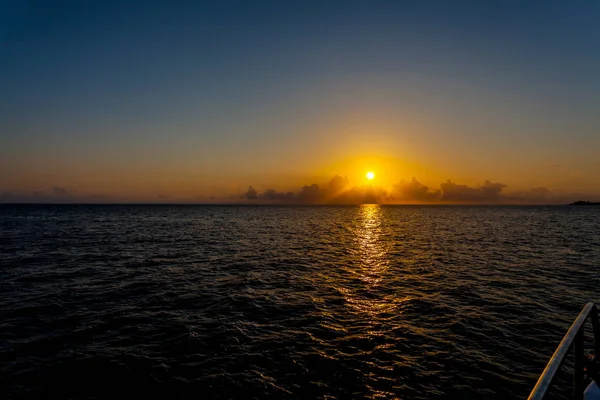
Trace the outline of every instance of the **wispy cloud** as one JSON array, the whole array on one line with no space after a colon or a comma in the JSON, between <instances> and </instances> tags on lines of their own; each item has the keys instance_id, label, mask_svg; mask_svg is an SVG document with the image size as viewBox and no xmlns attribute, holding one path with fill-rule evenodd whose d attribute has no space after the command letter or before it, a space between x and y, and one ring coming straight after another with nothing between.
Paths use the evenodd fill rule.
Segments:
<instances>
[{"instance_id":1,"label":"wispy cloud","mask_svg":"<svg viewBox=\"0 0 600 400\"><path fill-rule=\"evenodd\" d=\"M75 192L66 188L58 186L53 186L48 190L43 190L21 193L17 193L9 191L0 192L0 203L103 203L120 201L118 198L102 194L78 194Z\"/></svg>"}]
</instances>

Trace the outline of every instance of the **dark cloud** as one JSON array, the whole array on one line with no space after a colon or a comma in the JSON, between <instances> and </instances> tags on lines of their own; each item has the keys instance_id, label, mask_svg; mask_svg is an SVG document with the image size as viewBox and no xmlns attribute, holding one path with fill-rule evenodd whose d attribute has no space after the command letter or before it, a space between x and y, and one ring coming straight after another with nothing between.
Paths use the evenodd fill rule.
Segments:
<instances>
[{"instance_id":1,"label":"dark cloud","mask_svg":"<svg viewBox=\"0 0 600 400\"><path fill-rule=\"evenodd\" d=\"M71 193L65 188L56 186L53 186L51 190L51 194L52 196L61 197L71 197Z\"/></svg>"},{"instance_id":2,"label":"dark cloud","mask_svg":"<svg viewBox=\"0 0 600 400\"><path fill-rule=\"evenodd\" d=\"M249 186L248 190L244 194L239 197L243 199L251 201L270 202L292 202L297 199L296 195L292 192L279 192L274 189L268 189L260 195L258 191L251 186Z\"/></svg>"},{"instance_id":3,"label":"dark cloud","mask_svg":"<svg viewBox=\"0 0 600 400\"><path fill-rule=\"evenodd\" d=\"M380 186L370 185L352 186L346 177L334 176L330 181L320 185L315 183L304 186L294 192L281 192L271 188L260 192L250 185L244 194L227 197L203 196L190 197L189 199L173 198L163 193L158 193L155 198L162 202L173 202L233 203L242 201L247 203L290 204L354 204L373 203L406 204L423 203L440 204L567 204L577 200L599 201L600 197L577 193L556 193L544 187L536 187L526 190L509 191L505 184L488 180L475 188L449 180L440 184L439 189L432 189L413 178L409 181L403 180L394 185L389 193ZM0 203L110 203L129 202L125 199L101 194L81 194L67 188L58 186L51 186L48 190L23 193L0 190Z\"/></svg>"},{"instance_id":4,"label":"dark cloud","mask_svg":"<svg viewBox=\"0 0 600 400\"><path fill-rule=\"evenodd\" d=\"M247 191L242 197L251 200L253 200L258 198L258 192L251 186L250 185Z\"/></svg>"},{"instance_id":5,"label":"dark cloud","mask_svg":"<svg viewBox=\"0 0 600 400\"><path fill-rule=\"evenodd\" d=\"M317 203L323 201L326 197L317 184L313 184L309 186L304 186L298 194L297 198L300 202L307 203Z\"/></svg>"},{"instance_id":6,"label":"dark cloud","mask_svg":"<svg viewBox=\"0 0 600 400\"><path fill-rule=\"evenodd\" d=\"M247 192L240 196L243 200L254 202L285 203L308 204L350 204L371 203L388 202L389 198L386 191L381 188L368 186L362 187L351 187L347 179L340 176L335 176L328 184L321 186L317 184L306 185L300 189L297 193L291 192L279 192L274 189L268 189L260 193L250 185Z\"/></svg>"},{"instance_id":7,"label":"dark cloud","mask_svg":"<svg viewBox=\"0 0 600 400\"><path fill-rule=\"evenodd\" d=\"M346 204L379 203L385 203L390 201L387 191L380 187L368 185L369 186L362 186L352 187L350 190L346 191L340 196L336 200L337 203Z\"/></svg>"},{"instance_id":8,"label":"dark cloud","mask_svg":"<svg viewBox=\"0 0 600 400\"><path fill-rule=\"evenodd\" d=\"M412 203L467 204L565 204L584 197L580 194L564 195L558 195L543 187L536 187L528 190L505 192L507 185L487 180L481 185L474 187L454 182L450 180L440 184L439 189L432 189L413 178L409 181L403 180L393 186L389 194L382 187L367 185L352 187L347 179L336 175L329 183L322 186L316 184L306 185L297 192L279 192L273 189L268 189L261 194L251 186L245 194L239 197L247 201L255 202L310 204L344 204L385 203L408 204Z\"/></svg>"},{"instance_id":9,"label":"dark cloud","mask_svg":"<svg viewBox=\"0 0 600 400\"><path fill-rule=\"evenodd\" d=\"M476 188L472 188L468 186L454 183L450 180L440 185L442 194L441 201L448 202L485 203L496 202L501 199L501 190L507 186L500 183L494 183L488 180L481 186Z\"/></svg>"},{"instance_id":10,"label":"dark cloud","mask_svg":"<svg viewBox=\"0 0 600 400\"><path fill-rule=\"evenodd\" d=\"M435 202L441 200L441 190L430 191L430 188L420 183L413 177L411 181L404 181L404 180L393 186L391 196L394 201L415 202Z\"/></svg>"},{"instance_id":11,"label":"dark cloud","mask_svg":"<svg viewBox=\"0 0 600 400\"><path fill-rule=\"evenodd\" d=\"M276 190L272 189L267 189L261 196L262 199L269 201L293 201L296 197L294 193L292 192L282 193L284 192L277 192Z\"/></svg>"},{"instance_id":12,"label":"dark cloud","mask_svg":"<svg viewBox=\"0 0 600 400\"><path fill-rule=\"evenodd\" d=\"M329 188L333 195L338 195L342 193L350 187L350 183L346 177L342 178L341 176L336 175L329 183Z\"/></svg>"}]
</instances>

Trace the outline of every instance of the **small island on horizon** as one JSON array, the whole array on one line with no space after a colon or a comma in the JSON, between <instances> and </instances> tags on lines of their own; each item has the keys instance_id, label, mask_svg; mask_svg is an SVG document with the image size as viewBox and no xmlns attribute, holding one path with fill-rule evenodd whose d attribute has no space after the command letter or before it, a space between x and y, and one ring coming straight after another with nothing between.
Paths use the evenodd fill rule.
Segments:
<instances>
[{"instance_id":1,"label":"small island on horizon","mask_svg":"<svg viewBox=\"0 0 600 400\"><path fill-rule=\"evenodd\" d=\"M570 204L568 205L591 205L600 206L600 202L582 201L576 201Z\"/></svg>"}]
</instances>

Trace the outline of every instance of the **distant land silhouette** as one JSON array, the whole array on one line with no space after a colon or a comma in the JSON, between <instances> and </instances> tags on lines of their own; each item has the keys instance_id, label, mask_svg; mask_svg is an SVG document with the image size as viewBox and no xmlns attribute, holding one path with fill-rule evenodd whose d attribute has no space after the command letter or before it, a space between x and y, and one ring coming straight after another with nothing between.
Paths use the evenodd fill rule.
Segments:
<instances>
[{"instance_id":1,"label":"distant land silhouette","mask_svg":"<svg viewBox=\"0 0 600 400\"><path fill-rule=\"evenodd\" d=\"M600 202L581 201L580 201L576 201L570 204L571 205L589 205L600 206Z\"/></svg>"}]
</instances>

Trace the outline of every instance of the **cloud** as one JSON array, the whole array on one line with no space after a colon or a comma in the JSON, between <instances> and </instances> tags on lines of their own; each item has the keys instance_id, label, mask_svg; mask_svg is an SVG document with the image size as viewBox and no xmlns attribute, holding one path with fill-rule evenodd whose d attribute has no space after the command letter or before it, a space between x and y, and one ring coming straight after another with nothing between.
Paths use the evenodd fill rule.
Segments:
<instances>
[{"instance_id":1,"label":"cloud","mask_svg":"<svg viewBox=\"0 0 600 400\"><path fill-rule=\"evenodd\" d=\"M292 192L279 192L274 189L268 189L259 195L258 191L251 186L249 186L248 190L243 195L239 196L241 199L254 201L269 202L292 202L297 199L296 195Z\"/></svg>"},{"instance_id":2,"label":"cloud","mask_svg":"<svg viewBox=\"0 0 600 400\"><path fill-rule=\"evenodd\" d=\"M321 190L317 184L313 184L309 186L304 186L298 194L297 198L300 202L307 203L317 203L325 199L325 193L321 191Z\"/></svg>"},{"instance_id":3,"label":"cloud","mask_svg":"<svg viewBox=\"0 0 600 400\"><path fill-rule=\"evenodd\" d=\"M272 189L267 189L261 196L262 199L269 201L293 201L295 198L295 194L292 192L282 193L284 192L277 192L276 190Z\"/></svg>"},{"instance_id":4,"label":"cloud","mask_svg":"<svg viewBox=\"0 0 600 400\"><path fill-rule=\"evenodd\" d=\"M440 200L441 196L441 190L432 191L426 186L422 184L413 177L411 181L406 181L402 180L398 184L394 185L390 195L394 201L415 202L435 202Z\"/></svg>"},{"instance_id":5,"label":"cloud","mask_svg":"<svg viewBox=\"0 0 600 400\"><path fill-rule=\"evenodd\" d=\"M40 190L29 192L16 193L12 192L2 192L0 195L0 203L102 203L117 202L121 199L101 194L93 194L79 195L63 187L57 186L53 186L48 190Z\"/></svg>"},{"instance_id":6,"label":"cloud","mask_svg":"<svg viewBox=\"0 0 600 400\"><path fill-rule=\"evenodd\" d=\"M335 196L340 194L347 190L350 185L350 184L347 178L345 176L344 178L338 175L337 175L333 177L329 183L329 188L333 195Z\"/></svg>"},{"instance_id":7,"label":"cloud","mask_svg":"<svg viewBox=\"0 0 600 400\"><path fill-rule=\"evenodd\" d=\"M260 193L252 186L243 194L238 198L251 202L284 203L307 204L351 204L372 203L387 202L389 199L387 192L383 189L379 187L351 187L347 178L339 176L334 176L326 185L321 185L314 183L309 185L305 185L296 192L279 192L274 189L268 189Z\"/></svg>"},{"instance_id":8,"label":"cloud","mask_svg":"<svg viewBox=\"0 0 600 400\"><path fill-rule=\"evenodd\" d=\"M51 194L52 196L61 197L71 197L71 193L66 189L62 187L54 186L53 186L51 190Z\"/></svg>"},{"instance_id":9,"label":"cloud","mask_svg":"<svg viewBox=\"0 0 600 400\"><path fill-rule=\"evenodd\" d=\"M356 186L345 192L337 198L337 203L346 204L378 203L385 203L390 201L391 199L388 195L387 191L380 187L374 186L376 187L370 186Z\"/></svg>"},{"instance_id":10,"label":"cloud","mask_svg":"<svg viewBox=\"0 0 600 400\"><path fill-rule=\"evenodd\" d=\"M468 186L454 183L450 180L440 185L442 194L441 200L447 202L465 202L469 203L473 202L484 203L496 202L501 199L501 192L506 185L499 183L494 183L488 180L486 180L482 186L476 188L472 188Z\"/></svg>"},{"instance_id":11,"label":"cloud","mask_svg":"<svg viewBox=\"0 0 600 400\"><path fill-rule=\"evenodd\" d=\"M247 191L243 196L242 194L242 198L247 198L245 199L253 200L258 198L258 192L251 186L250 185Z\"/></svg>"},{"instance_id":12,"label":"cloud","mask_svg":"<svg viewBox=\"0 0 600 400\"><path fill-rule=\"evenodd\" d=\"M448 180L440 184L438 189L433 189L423 184L413 177L410 181L403 180L394 185L389 193L381 187L368 185L356 186L351 186L347 178L335 176L327 184L321 185L315 183L303 186L296 192L279 192L271 188L261 193L251 186L246 193L238 197L248 202L310 204L351 204L374 203L401 204L427 203L434 204L565 204L579 199L592 197L579 194L559 195L544 187L536 187L526 190L506 192L507 184L486 180L480 185L473 187Z\"/></svg>"},{"instance_id":13,"label":"cloud","mask_svg":"<svg viewBox=\"0 0 600 400\"><path fill-rule=\"evenodd\" d=\"M420 182L414 177L409 181L403 180L393 185L389 193L384 187L373 185L360 185L352 186L347 178L337 175L327 182L307 184L294 191L279 191L271 187L261 192L250 185L245 193L223 197L217 197L210 195L185 198L175 198L161 192L148 200L139 200L135 202L204 203L233 203L298 204L357 204L370 203L393 204L566 204L579 200L599 201L600 197L587 194L556 192L541 186L523 190L511 190L503 183L488 180L474 187L448 180L440 184L438 189L432 188ZM0 190L0 203L114 203L131 202L131 200L102 194L83 194L69 188L58 186L51 186L47 189L28 192L4 191Z\"/></svg>"}]
</instances>

